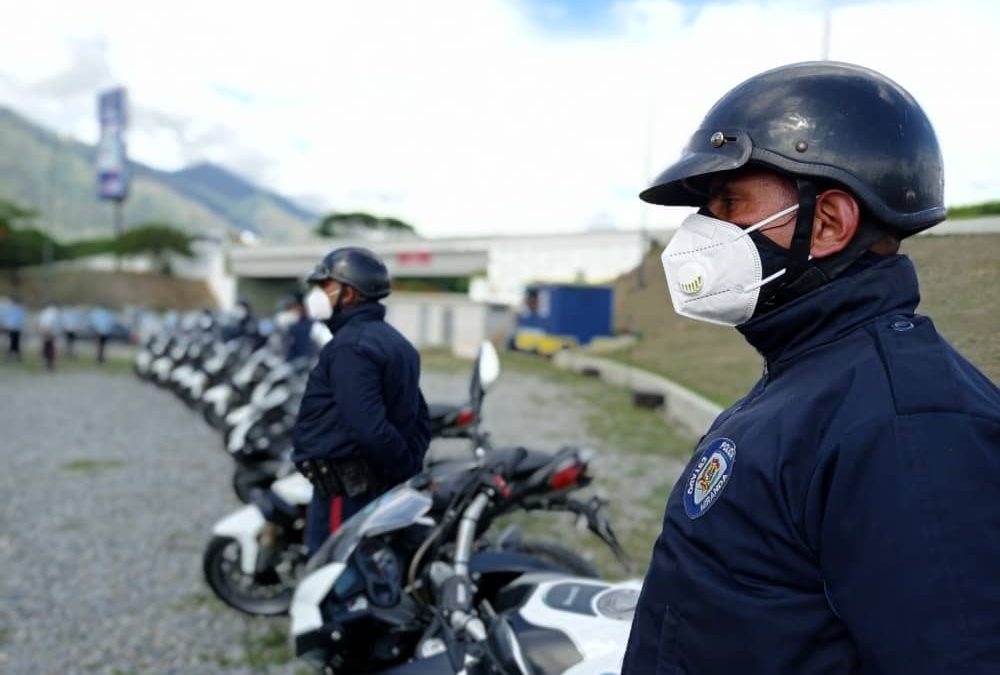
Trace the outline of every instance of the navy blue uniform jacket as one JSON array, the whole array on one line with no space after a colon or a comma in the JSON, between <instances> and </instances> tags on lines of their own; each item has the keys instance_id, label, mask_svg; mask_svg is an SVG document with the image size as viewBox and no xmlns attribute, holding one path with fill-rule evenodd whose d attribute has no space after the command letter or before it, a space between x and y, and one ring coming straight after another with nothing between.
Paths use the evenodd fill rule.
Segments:
<instances>
[{"instance_id":1,"label":"navy blue uniform jacket","mask_svg":"<svg viewBox=\"0 0 1000 675\"><path fill-rule=\"evenodd\" d=\"M626 674L864 674L923 675L1000 673L1000 391L939 336L929 318L913 314L920 298L913 265L902 255L856 265L847 276L739 327L747 339L766 359L766 373L747 396L717 417L672 491L637 608L622 673Z\"/></svg>"},{"instance_id":2,"label":"navy blue uniform jacket","mask_svg":"<svg viewBox=\"0 0 1000 675\"><path fill-rule=\"evenodd\" d=\"M328 324L334 336L321 350L317 364L310 374L293 433L294 462L315 458L336 459L359 457L367 460L384 487L402 482L420 471L430 438L427 408L419 387L420 368L419 355L411 344L394 328L384 321L385 307L376 303L365 303L337 313Z\"/></svg>"}]
</instances>

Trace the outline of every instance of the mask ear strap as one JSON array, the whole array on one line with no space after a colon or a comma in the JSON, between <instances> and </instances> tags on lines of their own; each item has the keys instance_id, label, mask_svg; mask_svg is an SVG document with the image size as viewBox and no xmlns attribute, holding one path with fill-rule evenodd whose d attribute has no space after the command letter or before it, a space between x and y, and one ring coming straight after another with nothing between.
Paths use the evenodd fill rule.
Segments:
<instances>
[{"instance_id":1,"label":"mask ear strap","mask_svg":"<svg viewBox=\"0 0 1000 675\"><path fill-rule=\"evenodd\" d=\"M803 284L811 288L817 285L812 279L814 270L809 266L810 249L817 194L817 186L809 179L797 179L798 208L794 233L785 260L785 272L775 283L773 288L766 295L762 295L758 302L759 307L768 311L802 294L801 288Z\"/></svg>"}]
</instances>

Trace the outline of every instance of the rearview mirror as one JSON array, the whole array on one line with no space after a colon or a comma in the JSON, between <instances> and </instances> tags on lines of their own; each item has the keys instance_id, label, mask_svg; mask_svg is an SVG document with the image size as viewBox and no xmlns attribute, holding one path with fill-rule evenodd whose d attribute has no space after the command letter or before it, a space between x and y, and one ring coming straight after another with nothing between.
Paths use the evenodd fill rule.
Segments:
<instances>
[{"instance_id":1,"label":"rearview mirror","mask_svg":"<svg viewBox=\"0 0 1000 675\"><path fill-rule=\"evenodd\" d=\"M488 341L484 341L480 348L477 360L478 376L480 385L485 392L498 378L500 373L500 364L498 354L493 344Z\"/></svg>"}]
</instances>

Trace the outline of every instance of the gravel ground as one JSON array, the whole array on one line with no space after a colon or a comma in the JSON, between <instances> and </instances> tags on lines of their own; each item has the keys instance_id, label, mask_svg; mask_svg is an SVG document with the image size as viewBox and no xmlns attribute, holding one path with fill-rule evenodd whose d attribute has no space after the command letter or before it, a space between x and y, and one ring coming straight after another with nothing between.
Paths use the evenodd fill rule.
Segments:
<instances>
[{"instance_id":1,"label":"gravel ground","mask_svg":"<svg viewBox=\"0 0 1000 675\"><path fill-rule=\"evenodd\" d=\"M213 523L239 506L229 487L231 462L222 451L220 437L172 395L128 376L85 372L27 375L10 366L0 369L0 456L3 462L0 484L4 496L0 529L0 672L13 674L130 673L303 673L303 667L287 660L285 619L251 619L225 607L213 597L202 579L201 556ZM569 442L601 447L586 435L579 405L564 404L570 397L562 386L523 374L507 373L486 398L485 423L497 442L552 449ZM467 373L427 372L422 386L429 401L462 402L468 391ZM636 474L636 468L608 454L598 459L598 475L609 474L612 486ZM464 441L432 446L433 453L465 453Z\"/></svg>"}]
</instances>

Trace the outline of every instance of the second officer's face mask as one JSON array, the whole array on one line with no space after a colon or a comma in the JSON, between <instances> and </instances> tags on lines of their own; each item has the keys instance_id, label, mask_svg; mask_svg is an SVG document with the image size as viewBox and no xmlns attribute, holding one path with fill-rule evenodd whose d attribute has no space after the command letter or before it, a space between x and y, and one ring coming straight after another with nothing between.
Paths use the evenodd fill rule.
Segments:
<instances>
[{"instance_id":1,"label":"second officer's face mask","mask_svg":"<svg viewBox=\"0 0 1000 675\"><path fill-rule=\"evenodd\" d=\"M310 318L319 321L326 321L330 319L335 312L335 307L329 295L319 286L314 286L306 295L304 299L304 303L306 311ZM339 303L340 289L336 294Z\"/></svg>"},{"instance_id":2,"label":"second officer's face mask","mask_svg":"<svg viewBox=\"0 0 1000 675\"><path fill-rule=\"evenodd\" d=\"M797 210L799 205L793 205L745 229L731 223L698 213L688 215L672 238L661 256L670 296L675 310L678 314L694 319L727 326L736 326L749 320L754 313L761 287L785 273L783 268L765 277L760 254L750 234Z\"/></svg>"}]
</instances>

